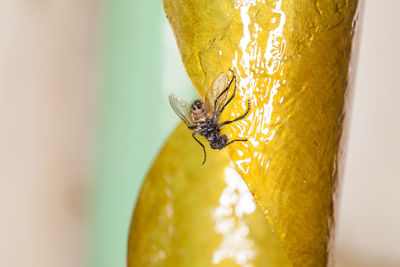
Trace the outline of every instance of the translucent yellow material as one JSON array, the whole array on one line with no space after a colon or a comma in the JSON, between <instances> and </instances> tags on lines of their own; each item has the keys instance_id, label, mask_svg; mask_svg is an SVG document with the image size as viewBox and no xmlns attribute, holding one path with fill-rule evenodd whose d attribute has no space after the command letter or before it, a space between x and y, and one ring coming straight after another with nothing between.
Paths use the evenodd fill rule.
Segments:
<instances>
[{"instance_id":1,"label":"translucent yellow material","mask_svg":"<svg viewBox=\"0 0 400 267\"><path fill-rule=\"evenodd\" d=\"M260 209L255 203L251 194L225 151L208 151L208 161L204 166L200 165L203 159L201 147L194 141L188 131L187 127L182 124L176 130L170 138L155 162L146 179L141 191L132 222L129 245L128 266L134 267L149 266L153 267L162 266L178 267L182 266L195 267L214 266L219 267L250 266L254 267L273 266L289 267L291 265L286 255L275 236L271 231Z\"/></svg>"},{"instance_id":2,"label":"translucent yellow material","mask_svg":"<svg viewBox=\"0 0 400 267\"><path fill-rule=\"evenodd\" d=\"M238 76L237 95L224 112L221 121L232 119L244 113L248 98L251 102L251 111L245 119L223 127L223 131L230 139L247 138L248 142L237 142L227 148L231 158L267 219L293 266L327 266L330 262L329 254L334 222L334 203L337 180L340 175L340 161L342 157L342 135L347 102L352 41L357 22L357 0L339 1L304 1L208 0L164 0L164 6L175 35L186 70L201 97L205 96L212 83L222 73L232 69ZM178 174L182 164L193 167L194 172L202 154L199 147L197 162L169 162ZM187 211L196 208L190 205L192 197L189 193L180 200L188 204ZM218 166L223 163L209 159L208 165ZM185 246L193 248L197 243L187 242ZM158 240L156 235L147 243ZM192 240L200 239L207 231L200 235ZM180 258L186 255L176 250ZM182 144L182 149L186 149L187 144ZM201 199L208 201L206 194ZM195 183L193 178L187 183Z\"/></svg>"}]
</instances>

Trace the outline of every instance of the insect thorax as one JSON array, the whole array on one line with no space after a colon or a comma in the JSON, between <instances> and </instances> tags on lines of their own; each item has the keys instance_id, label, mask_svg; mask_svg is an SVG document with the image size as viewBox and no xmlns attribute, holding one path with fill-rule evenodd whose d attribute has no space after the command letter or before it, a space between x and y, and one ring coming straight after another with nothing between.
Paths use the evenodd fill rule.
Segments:
<instances>
[{"instance_id":1,"label":"insect thorax","mask_svg":"<svg viewBox=\"0 0 400 267\"><path fill-rule=\"evenodd\" d=\"M207 107L202 100L196 100L192 103L191 108L191 116L193 120L193 122L197 123L204 122L211 116Z\"/></svg>"}]
</instances>

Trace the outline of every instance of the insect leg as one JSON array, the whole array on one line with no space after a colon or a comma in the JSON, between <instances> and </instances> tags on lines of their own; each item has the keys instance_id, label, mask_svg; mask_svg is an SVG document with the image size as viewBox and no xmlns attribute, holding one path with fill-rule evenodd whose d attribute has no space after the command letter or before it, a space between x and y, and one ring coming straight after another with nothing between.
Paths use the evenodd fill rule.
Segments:
<instances>
[{"instance_id":1,"label":"insect leg","mask_svg":"<svg viewBox=\"0 0 400 267\"><path fill-rule=\"evenodd\" d=\"M233 75L231 80L227 86L217 97L214 102L214 107L213 116L215 116L217 106L217 102L220 97L229 89L234 79L235 79L235 87L236 85L236 76L234 72L230 69L230 71L231 71Z\"/></svg>"},{"instance_id":2,"label":"insect leg","mask_svg":"<svg viewBox=\"0 0 400 267\"><path fill-rule=\"evenodd\" d=\"M242 141L244 142L249 140L245 139L236 139L234 140L233 140L227 143L225 146L227 146L233 143L233 142Z\"/></svg>"},{"instance_id":3,"label":"insect leg","mask_svg":"<svg viewBox=\"0 0 400 267\"><path fill-rule=\"evenodd\" d=\"M203 166L206 160L206 152L205 147L195 136L195 135L200 133L202 130L199 131L195 132L192 134L192 137L200 144L203 149L204 155L204 159L202 163Z\"/></svg>"},{"instance_id":4,"label":"insect leg","mask_svg":"<svg viewBox=\"0 0 400 267\"><path fill-rule=\"evenodd\" d=\"M235 80L235 84L233 93L231 97L226 102L219 111L217 115L216 114L217 121L221 115L223 111L226 107L232 100L235 96L237 85L236 75L234 74L232 70L229 70L233 73L233 77L232 80ZM233 81L231 81L227 88L229 88L229 87L232 82ZM216 107L214 104L214 109L215 111Z\"/></svg>"},{"instance_id":5,"label":"insect leg","mask_svg":"<svg viewBox=\"0 0 400 267\"><path fill-rule=\"evenodd\" d=\"M230 121L226 121L219 124L218 123L218 128L219 128L225 125L235 122L244 118L247 116L250 110L250 100L248 100L248 107L246 112L241 116L235 119Z\"/></svg>"}]
</instances>

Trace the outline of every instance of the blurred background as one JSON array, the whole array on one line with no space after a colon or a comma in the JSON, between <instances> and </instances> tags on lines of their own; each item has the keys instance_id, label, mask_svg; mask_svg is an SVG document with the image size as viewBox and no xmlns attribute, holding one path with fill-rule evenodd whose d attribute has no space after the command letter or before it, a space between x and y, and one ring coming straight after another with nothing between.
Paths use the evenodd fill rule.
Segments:
<instances>
[{"instance_id":1,"label":"blurred background","mask_svg":"<svg viewBox=\"0 0 400 267\"><path fill-rule=\"evenodd\" d=\"M178 121L170 109L167 99L168 93L173 92L185 99L191 99L196 95L182 66L174 38L163 13L161 1L113 0L38 0L34 1L4 0L0 2L0 125L1 129L0 194L0 266L36 267L58 266L125 267L127 239L130 220L141 183L159 150ZM400 168L400 124L400 89L398 76L400 57L399 0L370 1L365 5L346 166L341 193L336 241L336 266L400 266Z\"/></svg>"}]
</instances>

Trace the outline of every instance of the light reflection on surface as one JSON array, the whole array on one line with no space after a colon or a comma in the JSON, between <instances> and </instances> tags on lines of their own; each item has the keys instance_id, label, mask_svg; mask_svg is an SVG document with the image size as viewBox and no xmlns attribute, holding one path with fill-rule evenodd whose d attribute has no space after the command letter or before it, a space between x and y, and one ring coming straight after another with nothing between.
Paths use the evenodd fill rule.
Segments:
<instances>
[{"instance_id":1,"label":"light reflection on surface","mask_svg":"<svg viewBox=\"0 0 400 267\"><path fill-rule=\"evenodd\" d=\"M219 206L213 211L213 217L216 223L215 230L219 234L223 235L223 239L217 250L215 250L212 256L212 264L218 264L223 260L228 258L233 260L238 264L245 267L253 267L251 260L255 258L254 241L248 237L249 229L243 218L243 214L252 214L256 208L253 198L238 172L233 167L229 166L224 170L226 186L219 199Z\"/></svg>"},{"instance_id":2,"label":"light reflection on surface","mask_svg":"<svg viewBox=\"0 0 400 267\"><path fill-rule=\"evenodd\" d=\"M282 83L280 76L282 76L283 66L282 60L285 54L286 42L283 33L283 28L287 17L281 9L281 0L274 2L270 11L273 15L267 29L255 22L255 15L251 8L259 2L265 3L265 1L254 1L236 1L235 8L240 10L240 15L243 26L243 33L239 44L239 48L235 53L235 57L232 62L232 69L236 72L239 77L238 86L238 92L244 101L240 103L241 107L235 110L242 110L246 109L246 100L251 99L251 111L247 118L230 127L238 138L248 137L249 143L253 148L257 148L260 144L265 145L274 137L275 133L271 126L274 96L277 95L279 89ZM242 158L235 161L239 169L247 174L250 169L246 166L251 162L251 158L244 159ZM264 154L254 159L256 159L260 165L266 168ZM258 41L261 38L267 38L266 47L261 46ZM280 97L279 105L283 102L283 97ZM249 123L252 127L247 127ZM275 74L280 73L279 77ZM228 136L232 138L232 134ZM268 30L269 32L262 32Z\"/></svg>"}]
</instances>

